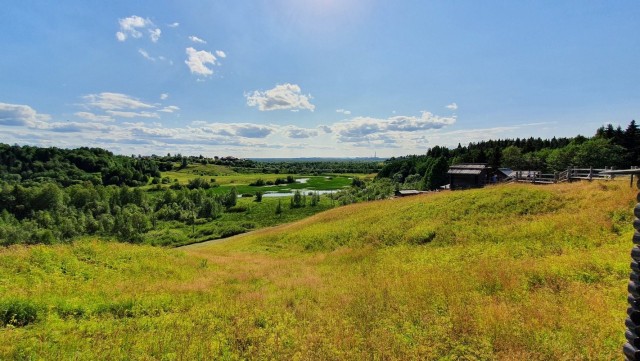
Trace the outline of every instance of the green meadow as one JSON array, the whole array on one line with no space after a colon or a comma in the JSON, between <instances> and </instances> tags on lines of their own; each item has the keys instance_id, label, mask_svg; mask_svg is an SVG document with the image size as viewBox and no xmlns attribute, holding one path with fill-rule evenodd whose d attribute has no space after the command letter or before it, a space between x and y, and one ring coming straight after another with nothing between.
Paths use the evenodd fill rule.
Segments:
<instances>
[{"instance_id":1,"label":"green meadow","mask_svg":"<svg viewBox=\"0 0 640 361\"><path fill-rule=\"evenodd\" d=\"M190 181L197 178L201 178L209 182L213 179L216 181L211 184L219 185L213 191L217 193L227 192L230 187L235 187L239 194L250 194L254 195L257 191L266 192L287 193L297 190L339 190L351 185L353 177L368 178L373 178L374 174L336 174L314 175L276 174L248 173L238 173L226 166L194 164L180 170L162 172L162 177L168 177L170 181L185 185ZM284 184L256 186L249 185L259 180L266 182L274 182L278 179L286 179L288 176L305 180L304 182L299 182Z\"/></svg>"},{"instance_id":2,"label":"green meadow","mask_svg":"<svg viewBox=\"0 0 640 361\"><path fill-rule=\"evenodd\" d=\"M0 252L0 359L31 359L262 360L384 360L619 360L624 333L632 212L636 192L625 180L545 186L505 185L470 191L432 193L413 197L362 203L331 209L299 221L238 236L225 241L182 249L174 249L86 240L64 245L10 246Z\"/></svg>"}]
</instances>

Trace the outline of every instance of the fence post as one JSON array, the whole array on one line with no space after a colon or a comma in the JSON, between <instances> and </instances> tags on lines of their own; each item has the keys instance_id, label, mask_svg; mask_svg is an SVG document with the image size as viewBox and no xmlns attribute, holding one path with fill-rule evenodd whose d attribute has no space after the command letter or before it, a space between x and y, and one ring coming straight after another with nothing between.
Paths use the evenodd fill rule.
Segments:
<instances>
[{"instance_id":1,"label":"fence post","mask_svg":"<svg viewBox=\"0 0 640 361\"><path fill-rule=\"evenodd\" d=\"M589 171L588 180L591 181L593 176L593 168L594 167L590 166Z\"/></svg>"},{"instance_id":2,"label":"fence post","mask_svg":"<svg viewBox=\"0 0 640 361\"><path fill-rule=\"evenodd\" d=\"M635 220L632 222L635 229L632 239L634 246L631 252L631 271L630 280L628 283L628 297L627 299L629 306L627 313L628 316L625 321L625 325L627 329L625 336L628 342L623 347L623 352L627 360L640 360L640 350L639 352L640 340L638 334L640 330L640 283L638 279L640 271L640 203L637 203L634 209ZM635 186L640 190L640 180ZM638 200L640 200L640 193L638 193ZM631 174L632 179L634 174Z\"/></svg>"},{"instance_id":3,"label":"fence post","mask_svg":"<svg viewBox=\"0 0 640 361\"><path fill-rule=\"evenodd\" d=\"M567 182L570 183L571 183L571 167L570 165L567 169Z\"/></svg>"},{"instance_id":4,"label":"fence post","mask_svg":"<svg viewBox=\"0 0 640 361\"><path fill-rule=\"evenodd\" d=\"M558 183L558 172L556 171L554 171L554 183Z\"/></svg>"}]
</instances>

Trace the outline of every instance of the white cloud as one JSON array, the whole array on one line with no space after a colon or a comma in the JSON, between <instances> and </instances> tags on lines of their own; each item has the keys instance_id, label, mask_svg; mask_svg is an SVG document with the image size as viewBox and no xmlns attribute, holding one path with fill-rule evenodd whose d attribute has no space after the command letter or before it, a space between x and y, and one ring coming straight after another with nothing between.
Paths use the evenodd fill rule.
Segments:
<instances>
[{"instance_id":1,"label":"white cloud","mask_svg":"<svg viewBox=\"0 0 640 361\"><path fill-rule=\"evenodd\" d=\"M275 128L271 126L269 126L247 123L208 123L200 126L198 129L204 133L226 136L237 136L247 138L264 138L274 132Z\"/></svg>"},{"instance_id":2,"label":"white cloud","mask_svg":"<svg viewBox=\"0 0 640 361\"><path fill-rule=\"evenodd\" d=\"M125 41L129 36L133 38L138 38L142 37L142 33L140 30L153 25L153 24L149 19L145 19L138 16L134 15L126 18L119 19L119 23L120 29L116 34L117 39L120 41Z\"/></svg>"},{"instance_id":3,"label":"white cloud","mask_svg":"<svg viewBox=\"0 0 640 361\"><path fill-rule=\"evenodd\" d=\"M208 76L213 74L213 70L206 65L209 64L214 65L218 64L215 56L211 53L203 50L199 51L191 47L186 48L186 54L188 55L188 59L184 62L189 68L191 72L200 75L204 76Z\"/></svg>"},{"instance_id":4,"label":"white cloud","mask_svg":"<svg viewBox=\"0 0 640 361\"><path fill-rule=\"evenodd\" d=\"M173 106L167 106L159 110L159 112L172 113L177 111L181 109L180 108L172 105Z\"/></svg>"},{"instance_id":5,"label":"white cloud","mask_svg":"<svg viewBox=\"0 0 640 361\"><path fill-rule=\"evenodd\" d=\"M124 94L118 93L103 92L98 94L90 94L82 97L87 101L86 105L104 110L112 110L135 109L154 108L154 106L143 102L139 100Z\"/></svg>"},{"instance_id":6,"label":"white cloud","mask_svg":"<svg viewBox=\"0 0 640 361\"><path fill-rule=\"evenodd\" d=\"M343 109L337 109L336 111L337 113L341 113L346 115L350 115L351 113L351 111Z\"/></svg>"},{"instance_id":7,"label":"white cloud","mask_svg":"<svg viewBox=\"0 0 640 361\"><path fill-rule=\"evenodd\" d=\"M95 131L105 133L110 132L118 128L117 127L101 124L103 123L91 123L69 122L55 122L49 124L48 123L46 127L42 127L41 129L60 133L75 133L91 131Z\"/></svg>"},{"instance_id":8,"label":"white cloud","mask_svg":"<svg viewBox=\"0 0 640 361\"><path fill-rule=\"evenodd\" d=\"M179 26L181 24L177 22L175 22L167 25L167 26L171 28L175 28Z\"/></svg>"},{"instance_id":9,"label":"white cloud","mask_svg":"<svg viewBox=\"0 0 640 361\"><path fill-rule=\"evenodd\" d=\"M161 35L161 29L157 28L155 29L149 29L149 33L151 41L155 43L158 42L159 39Z\"/></svg>"},{"instance_id":10,"label":"white cloud","mask_svg":"<svg viewBox=\"0 0 640 361\"><path fill-rule=\"evenodd\" d=\"M80 118L91 121L104 122L110 122L115 120L110 116L106 115L97 115L93 113L89 112L78 112L74 113L74 115Z\"/></svg>"},{"instance_id":11,"label":"white cloud","mask_svg":"<svg viewBox=\"0 0 640 361\"><path fill-rule=\"evenodd\" d=\"M27 105L10 104L6 103L0 103L0 125L11 126L20 126L35 127L39 124L50 119L50 116L45 114L38 114L34 109Z\"/></svg>"},{"instance_id":12,"label":"white cloud","mask_svg":"<svg viewBox=\"0 0 640 361\"><path fill-rule=\"evenodd\" d=\"M166 100L169 96L169 94L167 93L163 93L160 95L160 99L162 100Z\"/></svg>"},{"instance_id":13,"label":"white cloud","mask_svg":"<svg viewBox=\"0 0 640 361\"><path fill-rule=\"evenodd\" d=\"M219 58L226 58L226 56L227 56L225 52L220 50L218 50L217 49L216 54Z\"/></svg>"},{"instance_id":14,"label":"white cloud","mask_svg":"<svg viewBox=\"0 0 640 361\"><path fill-rule=\"evenodd\" d=\"M319 134L318 130L314 129L309 129L296 127L294 126L289 126L285 131L286 136L290 138L299 139L309 138L318 136Z\"/></svg>"},{"instance_id":15,"label":"white cloud","mask_svg":"<svg viewBox=\"0 0 640 361\"><path fill-rule=\"evenodd\" d=\"M257 106L260 111L281 110L291 109L289 110L307 109L314 112L315 107L310 101L311 96L301 94L301 89L298 85L286 83L287 84L277 85L272 89L265 91L255 91L250 94L245 94L247 101L247 105L252 106Z\"/></svg>"},{"instance_id":16,"label":"white cloud","mask_svg":"<svg viewBox=\"0 0 640 361\"><path fill-rule=\"evenodd\" d=\"M120 111L116 110L108 110L105 112L115 117L132 118L159 118L159 115L157 113L153 112L141 111L143 112Z\"/></svg>"},{"instance_id":17,"label":"white cloud","mask_svg":"<svg viewBox=\"0 0 640 361\"><path fill-rule=\"evenodd\" d=\"M447 109L454 110L454 111L458 109L458 105L454 102L446 106Z\"/></svg>"},{"instance_id":18,"label":"white cloud","mask_svg":"<svg viewBox=\"0 0 640 361\"><path fill-rule=\"evenodd\" d=\"M321 125L317 127L319 128L317 129L319 129L325 133L332 133L332 130L330 126L325 125Z\"/></svg>"},{"instance_id":19,"label":"white cloud","mask_svg":"<svg viewBox=\"0 0 640 361\"><path fill-rule=\"evenodd\" d=\"M207 43L206 41L193 35L188 37L192 42L197 43L205 44Z\"/></svg>"},{"instance_id":20,"label":"white cloud","mask_svg":"<svg viewBox=\"0 0 640 361\"><path fill-rule=\"evenodd\" d=\"M363 142L383 139L381 135L397 133L422 131L432 129L439 129L448 125L454 124L456 120L456 116L448 117L442 117L436 116L429 112L423 111L420 117L410 116L395 116L385 119L369 117L357 117L344 122L335 123L332 129L336 134L338 141L343 142Z\"/></svg>"},{"instance_id":21,"label":"white cloud","mask_svg":"<svg viewBox=\"0 0 640 361\"><path fill-rule=\"evenodd\" d=\"M150 56L146 50L140 48L138 51L143 57L151 61L156 61L156 58Z\"/></svg>"}]
</instances>

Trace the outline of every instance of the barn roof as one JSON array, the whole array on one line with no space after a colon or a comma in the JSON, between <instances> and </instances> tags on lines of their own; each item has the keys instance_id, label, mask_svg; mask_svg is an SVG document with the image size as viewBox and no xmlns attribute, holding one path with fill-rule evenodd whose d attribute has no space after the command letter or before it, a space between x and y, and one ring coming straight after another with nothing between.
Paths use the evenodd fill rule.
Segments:
<instances>
[{"instance_id":1,"label":"barn roof","mask_svg":"<svg viewBox=\"0 0 640 361\"><path fill-rule=\"evenodd\" d=\"M446 173L449 174L460 174L473 175L477 175L481 174L483 170L481 169L448 169L450 170Z\"/></svg>"},{"instance_id":2,"label":"barn roof","mask_svg":"<svg viewBox=\"0 0 640 361\"><path fill-rule=\"evenodd\" d=\"M416 195L421 193L423 193L417 190L400 190L398 193L401 195Z\"/></svg>"},{"instance_id":3,"label":"barn roof","mask_svg":"<svg viewBox=\"0 0 640 361\"><path fill-rule=\"evenodd\" d=\"M486 163L465 163L461 164L451 165L447 174L454 174L475 175L479 175L484 171L490 169Z\"/></svg>"}]
</instances>

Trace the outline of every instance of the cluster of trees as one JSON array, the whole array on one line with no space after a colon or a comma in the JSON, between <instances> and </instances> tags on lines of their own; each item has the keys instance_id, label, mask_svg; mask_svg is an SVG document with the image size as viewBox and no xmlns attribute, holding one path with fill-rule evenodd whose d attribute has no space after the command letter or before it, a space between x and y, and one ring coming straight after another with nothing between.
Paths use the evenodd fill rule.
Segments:
<instances>
[{"instance_id":1,"label":"cluster of trees","mask_svg":"<svg viewBox=\"0 0 640 361\"><path fill-rule=\"evenodd\" d=\"M266 181L262 178L258 178L256 181L249 184L251 186L257 186L261 187L262 186L275 185L288 184L295 183L295 178L290 175L285 178L276 178L275 181Z\"/></svg>"},{"instance_id":2,"label":"cluster of trees","mask_svg":"<svg viewBox=\"0 0 640 361\"><path fill-rule=\"evenodd\" d=\"M97 185L123 185L134 186L148 183L150 178L160 176L160 171L155 161L147 158L137 157L118 156L104 149L83 147L71 150L52 147L48 148L0 144L0 180L13 183L30 182L45 182L54 181L60 185L65 186L82 183L87 181Z\"/></svg>"},{"instance_id":3,"label":"cluster of trees","mask_svg":"<svg viewBox=\"0 0 640 361\"><path fill-rule=\"evenodd\" d=\"M435 189L448 182L446 174L450 165L462 163L487 163L494 169L504 167L516 170L536 170L546 172L562 171L570 167L589 167L602 168L606 166L613 166L617 168L627 168L633 165L640 165L640 131L635 121L631 121L625 131L620 127L614 128L611 124L599 128L594 137L577 136L573 138L555 138L543 140L539 138L492 140L475 143L450 149L445 147L435 146L424 155L413 155L388 159L376 177L390 179L401 187L428 190Z\"/></svg>"},{"instance_id":4,"label":"cluster of trees","mask_svg":"<svg viewBox=\"0 0 640 361\"><path fill-rule=\"evenodd\" d=\"M28 186L3 182L0 186L0 245L44 243L48 244L67 241L82 235L97 235L116 238L121 241L137 243L143 241L145 233L157 227L159 221L175 221L190 224L212 220L220 217L223 212L231 209L236 205L237 195L235 188L224 194L214 194L201 188L189 189L185 187L176 191L169 189L154 192L150 195L139 187L94 185L91 181L62 188L53 182L36 184Z\"/></svg>"}]
</instances>

